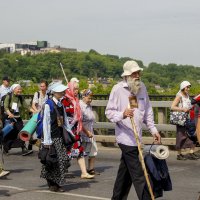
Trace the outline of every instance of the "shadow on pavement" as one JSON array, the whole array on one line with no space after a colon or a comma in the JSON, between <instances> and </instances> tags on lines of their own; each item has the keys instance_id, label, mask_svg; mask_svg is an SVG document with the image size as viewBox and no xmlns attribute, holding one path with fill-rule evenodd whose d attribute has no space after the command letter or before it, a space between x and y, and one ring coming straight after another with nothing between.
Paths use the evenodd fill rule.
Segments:
<instances>
[{"instance_id":1,"label":"shadow on pavement","mask_svg":"<svg viewBox=\"0 0 200 200\"><path fill-rule=\"evenodd\" d=\"M87 182L82 180L80 180L81 182L72 183L68 183L63 186L63 189L67 192L71 191L72 190L83 188L90 188L90 184L92 184L98 182L94 180L96 179L90 179L92 180L87 179Z\"/></svg>"},{"instance_id":2,"label":"shadow on pavement","mask_svg":"<svg viewBox=\"0 0 200 200\"><path fill-rule=\"evenodd\" d=\"M113 168L113 166L104 166L102 167L95 167L95 171L100 172L98 173L102 173L108 169ZM70 170L70 167L69 170L70 174L73 174L76 178L76 176L80 176L81 172L80 170L76 170L74 171Z\"/></svg>"},{"instance_id":3,"label":"shadow on pavement","mask_svg":"<svg viewBox=\"0 0 200 200\"><path fill-rule=\"evenodd\" d=\"M9 191L10 190L0 190L0 197L3 196L10 196Z\"/></svg>"},{"instance_id":4,"label":"shadow on pavement","mask_svg":"<svg viewBox=\"0 0 200 200\"><path fill-rule=\"evenodd\" d=\"M10 173L22 173L26 171L33 171L35 169L13 169L15 170L10 170Z\"/></svg>"}]
</instances>

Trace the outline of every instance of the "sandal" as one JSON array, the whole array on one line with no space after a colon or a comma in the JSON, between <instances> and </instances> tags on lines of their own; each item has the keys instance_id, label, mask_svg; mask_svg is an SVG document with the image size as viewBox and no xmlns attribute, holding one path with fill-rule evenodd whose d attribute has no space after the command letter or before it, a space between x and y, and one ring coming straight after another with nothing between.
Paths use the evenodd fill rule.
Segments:
<instances>
[{"instance_id":1,"label":"sandal","mask_svg":"<svg viewBox=\"0 0 200 200\"><path fill-rule=\"evenodd\" d=\"M89 170L86 171L91 175L99 175L101 174L93 169Z\"/></svg>"},{"instance_id":2,"label":"sandal","mask_svg":"<svg viewBox=\"0 0 200 200\"><path fill-rule=\"evenodd\" d=\"M94 177L94 175L91 175L87 173L85 175L81 175L81 179L93 179Z\"/></svg>"}]
</instances>

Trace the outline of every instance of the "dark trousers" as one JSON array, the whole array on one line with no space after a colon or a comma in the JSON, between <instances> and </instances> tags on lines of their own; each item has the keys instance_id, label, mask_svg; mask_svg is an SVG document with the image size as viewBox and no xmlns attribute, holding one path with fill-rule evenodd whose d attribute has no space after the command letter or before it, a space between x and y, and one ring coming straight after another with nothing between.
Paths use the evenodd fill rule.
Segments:
<instances>
[{"instance_id":1,"label":"dark trousers","mask_svg":"<svg viewBox=\"0 0 200 200\"><path fill-rule=\"evenodd\" d=\"M139 200L151 200L151 197L149 193L144 175L140 161L138 155L139 155L137 147L124 145L123 144L119 144L119 146L122 152L121 160L120 163L117 176L114 187L113 192L112 200L126 200L128 196L132 184L132 182L134 186Z\"/></svg>"},{"instance_id":2,"label":"dark trousers","mask_svg":"<svg viewBox=\"0 0 200 200\"><path fill-rule=\"evenodd\" d=\"M9 134L5 136L3 142L4 150L7 151L11 149L12 148L17 148L21 147L21 148L25 146L25 142L18 138L18 134L21 130L23 127L23 122L21 118L18 118L14 125L14 128Z\"/></svg>"}]
</instances>

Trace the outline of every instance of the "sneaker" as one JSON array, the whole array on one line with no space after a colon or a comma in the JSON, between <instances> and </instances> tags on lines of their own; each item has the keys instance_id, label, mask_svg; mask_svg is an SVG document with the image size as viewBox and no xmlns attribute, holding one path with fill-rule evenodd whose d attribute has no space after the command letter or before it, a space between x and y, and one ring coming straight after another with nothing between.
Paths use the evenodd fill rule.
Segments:
<instances>
[{"instance_id":1,"label":"sneaker","mask_svg":"<svg viewBox=\"0 0 200 200\"><path fill-rule=\"evenodd\" d=\"M25 147L23 147L22 150L22 156L25 156L30 154L33 153L33 150L29 150Z\"/></svg>"},{"instance_id":2,"label":"sneaker","mask_svg":"<svg viewBox=\"0 0 200 200\"><path fill-rule=\"evenodd\" d=\"M7 175L11 172L9 171L2 170L0 174L0 177L2 177Z\"/></svg>"},{"instance_id":3,"label":"sneaker","mask_svg":"<svg viewBox=\"0 0 200 200\"><path fill-rule=\"evenodd\" d=\"M195 153L191 153L187 154L187 159L192 160L198 160L198 158L193 154Z\"/></svg>"},{"instance_id":4,"label":"sneaker","mask_svg":"<svg viewBox=\"0 0 200 200\"><path fill-rule=\"evenodd\" d=\"M86 174L82 175L84 174L81 175L81 179L93 179L94 177L94 175L91 175L87 173Z\"/></svg>"},{"instance_id":5,"label":"sneaker","mask_svg":"<svg viewBox=\"0 0 200 200\"><path fill-rule=\"evenodd\" d=\"M187 157L185 155L181 154L180 154L178 155L177 156L177 160L187 160Z\"/></svg>"}]
</instances>

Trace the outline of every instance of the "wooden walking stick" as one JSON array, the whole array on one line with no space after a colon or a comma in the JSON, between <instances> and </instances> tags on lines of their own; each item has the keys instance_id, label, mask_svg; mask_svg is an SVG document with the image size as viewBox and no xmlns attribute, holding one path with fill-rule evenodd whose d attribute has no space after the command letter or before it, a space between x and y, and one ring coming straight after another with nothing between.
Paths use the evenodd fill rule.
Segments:
<instances>
[{"instance_id":1,"label":"wooden walking stick","mask_svg":"<svg viewBox=\"0 0 200 200\"><path fill-rule=\"evenodd\" d=\"M135 123L133 117L130 117L131 122L133 130L133 131L135 138L138 148L140 163L141 161L142 168L144 172L144 175L146 180L150 195L151 195L151 199L154 200L155 200L155 199L152 188L150 182L147 171L145 164L144 159L141 148L141 144L139 140L138 133L136 129ZM132 108L136 108L138 107L137 100L135 96L131 96L130 98L129 96L129 107Z\"/></svg>"},{"instance_id":2,"label":"wooden walking stick","mask_svg":"<svg viewBox=\"0 0 200 200\"><path fill-rule=\"evenodd\" d=\"M60 61L60 66L62 70L64 77L68 85L68 80L64 71L62 63Z\"/></svg>"}]
</instances>

